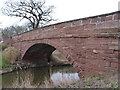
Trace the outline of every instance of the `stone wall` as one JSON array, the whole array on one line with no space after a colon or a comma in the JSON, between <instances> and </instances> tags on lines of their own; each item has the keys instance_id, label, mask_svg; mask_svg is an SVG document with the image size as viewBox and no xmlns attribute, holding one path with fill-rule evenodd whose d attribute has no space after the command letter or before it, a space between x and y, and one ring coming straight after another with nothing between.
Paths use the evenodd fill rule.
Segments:
<instances>
[{"instance_id":1,"label":"stone wall","mask_svg":"<svg viewBox=\"0 0 120 90\"><path fill-rule=\"evenodd\" d=\"M111 13L90 17L74 20L63 22L47 26L31 31L13 37L13 46L21 50L22 54L23 57L25 53L32 45L33 45L37 43L45 43L50 45L54 47L64 54L64 55L70 62L75 67L76 71L80 73L81 77L82 75L101 74L106 75L114 73L117 73L118 69L118 56L119 50L118 46L119 36L119 29L120 13L119 11Z\"/></svg>"}]
</instances>

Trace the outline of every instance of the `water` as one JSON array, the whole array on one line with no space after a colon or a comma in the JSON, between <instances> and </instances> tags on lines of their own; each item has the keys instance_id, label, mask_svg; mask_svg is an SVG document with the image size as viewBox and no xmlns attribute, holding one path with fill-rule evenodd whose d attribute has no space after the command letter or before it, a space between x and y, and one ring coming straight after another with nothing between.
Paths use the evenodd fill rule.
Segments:
<instances>
[{"instance_id":1,"label":"water","mask_svg":"<svg viewBox=\"0 0 120 90\"><path fill-rule=\"evenodd\" d=\"M54 85L58 85L62 83L68 83L79 80L78 72L77 74L73 69L73 67L69 66L58 66L56 67L48 67L34 68L30 68L25 70L21 70L13 72L6 74L5 73L2 77L2 84L3 88L9 87L10 88L15 87L19 88L27 87L31 88L29 87L40 87L40 85L42 85L52 83Z\"/></svg>"}]
</instances>

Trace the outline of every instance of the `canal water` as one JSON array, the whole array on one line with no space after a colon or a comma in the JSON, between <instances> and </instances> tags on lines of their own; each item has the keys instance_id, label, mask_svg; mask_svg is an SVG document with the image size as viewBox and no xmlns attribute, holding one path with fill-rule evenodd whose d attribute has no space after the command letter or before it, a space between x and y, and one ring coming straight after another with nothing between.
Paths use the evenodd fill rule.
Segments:
<instances>
[{"instance_id":1,"label":"canal water","mask_svg":"<svg viewBox=\"0 0 120 90\"><path fill-rule=\"evenodd\" d=\"M57 67L53 66L55 67L43 67L35 68L31 68L24 70L20 70L16 71L6 74L2 75L2 87L5 88L22 88L26 87L31 88L31 87L33 88L37 87L35 88L42 86L43 84L43 86L47 84L51 84L55 86L57 86L61 84L62 83L71 83L75 81L78 81L80 79L78 75L79 74L74 71L72 66L55 66Z\"/></svg>"}]
</instances>

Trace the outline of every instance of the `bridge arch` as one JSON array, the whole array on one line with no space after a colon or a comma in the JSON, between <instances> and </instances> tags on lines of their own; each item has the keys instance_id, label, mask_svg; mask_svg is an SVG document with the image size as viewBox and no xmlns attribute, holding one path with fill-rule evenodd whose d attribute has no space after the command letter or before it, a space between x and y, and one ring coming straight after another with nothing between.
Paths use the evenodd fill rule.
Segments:
<instances>
[{"instance_id":1,"label":"bridge arch","mask_svg":"<svg viewBox=\"0 0 120 90\"><path fill-rule=\"evenodd\" d=\"M68 64L68 61L66 57L65 56L67 55L64 56L62 52L61 52L55 47L49 44L45 43L38 43L34 44L28 48L22 58L23 62L27 62L35 64L44 65L42 66L47 65L49 64L47 63L50 63L52 59L51 60L51 56L54 52L58 51L56 52L59 52L59 54L63 55L62 58L63 59L64 59L62 62L67 64ZM59 62L60 65L61 62L57 61ZM54 64L56 63L54 62L53 62Z\"/></svg>"}]
</instances>

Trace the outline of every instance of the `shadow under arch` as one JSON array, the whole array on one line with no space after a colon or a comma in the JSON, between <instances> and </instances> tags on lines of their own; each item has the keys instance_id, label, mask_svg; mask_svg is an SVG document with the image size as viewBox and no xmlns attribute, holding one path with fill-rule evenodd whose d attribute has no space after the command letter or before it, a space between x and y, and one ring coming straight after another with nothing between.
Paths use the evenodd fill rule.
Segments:
<instances>
[{"instance_id":1,"label":"shadow under arch","mask_svg":"<svg viewBox=\"0 0 120 90\"><path fill-rule=\"evenodd\" d=\"M42 43L38 43L33 45L25 52L25 53L22 59L23 62L27 62L37 64L44 66L44 65L48 65L48 62L50 62L49 59L50 61L50 56L52 53L52 52L56 50L56 48L48 44Z\"/></svg>"},{"instance_id":2,"label":"shadow under arch","mask_svg":"<svg viewBox=\"0 0 120 90\"><path fill-rule=\"evenodd\" d=\"M71 65L71 64L68 60L65 55L67 54L60 51L55 47L49 44L43 43L37 43L35 44L34 44L30 47L28 48L23 57L22 60L24 63L30 63L34 65L42 66L46 66L50 65L54 66L63 65Z\"/></svg>"}]
</instances>

